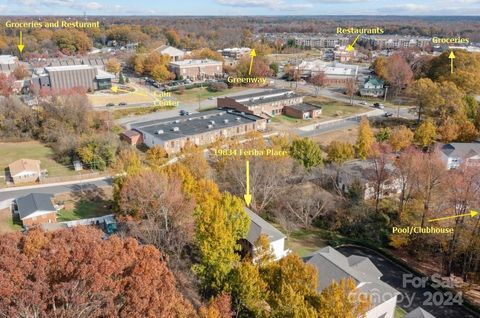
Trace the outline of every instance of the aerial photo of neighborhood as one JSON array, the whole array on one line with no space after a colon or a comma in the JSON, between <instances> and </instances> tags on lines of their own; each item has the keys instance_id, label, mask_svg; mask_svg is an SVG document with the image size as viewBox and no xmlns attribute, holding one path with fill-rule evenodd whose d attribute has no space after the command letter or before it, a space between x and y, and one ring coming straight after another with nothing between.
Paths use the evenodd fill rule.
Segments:
<instances>
[{"instance_id":1,"label":"aerial photo of neighborhood","mask_svg":"<svg viewBox=\"0 0 480 318\"><path fill-rule=\"evenodd\" d=\"M0 318L476 318L480 316L480 1L412 0L184 0L180 1L0 0Z\"/></svg>"}]
</instances>

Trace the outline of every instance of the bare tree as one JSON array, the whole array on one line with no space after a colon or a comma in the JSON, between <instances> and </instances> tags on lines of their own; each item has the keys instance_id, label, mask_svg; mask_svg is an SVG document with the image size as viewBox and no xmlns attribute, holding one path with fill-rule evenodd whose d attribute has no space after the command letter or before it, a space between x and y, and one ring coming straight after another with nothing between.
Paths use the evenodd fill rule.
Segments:
<instances>
[{"instance_id":1,"label":"bare tree","mask_svg":"<svg viewBox=\"0 0 480 318\"><path fill-rule=\"evenodd\" d=\"M390 188L389 184L389 180L391 176L391 170L389 167L392 158L390 145L386 144L381 144L377 143L372 146L371 151L369 158L371 162L371 170L370 168L366 176L373 185L373 191L375 203L375 212L379 212L379 206L380 200Z\"/></svg>"},{"instance_id":2,"label":"bare tree","mask_svg":"<svg viewBox=\"0 0 480 318\"><path fill-rule=\"evenodd\" d=\"M345 83L345 92L348 97L349 95L350 100L350 104L354 105L353 104L353 97L356 93L358 89L356 82L356 78L348 78Z\"/></svg>"},{"instance_id":3,"label":"bare tree","mask_svg":"<svg viewBox=\"0 0 480 318\"><path fill-rule=\"evenodd\" d=\"M313 221L325 212L327 201L325 194L315 185L311 183L308 183L303 185L296 185L290 188L288 192L288 196L283 196L282 203L285 216L283 218L287 219L289 218L295 220L296 223L300 224L303 228L308 229L311 227Z\"/></svg>"},{"instance_id":4,"label":"bare tree","mask_svg":"<svg viewBox=\"0 0 480 318\"><path fill-rule=\"evenodd\" d=\"M318 96L320 88L324 86L325 84L325 74L323 71L317 73L313 76L311 77L310 81L313 86L314 84L315 90L315 95Z\"/></svg>"}]
</instances>

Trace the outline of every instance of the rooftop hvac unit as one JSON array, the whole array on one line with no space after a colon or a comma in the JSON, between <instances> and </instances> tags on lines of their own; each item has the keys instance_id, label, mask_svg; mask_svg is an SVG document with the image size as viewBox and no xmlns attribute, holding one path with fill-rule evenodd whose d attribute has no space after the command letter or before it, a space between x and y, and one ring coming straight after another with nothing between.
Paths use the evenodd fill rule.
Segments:
<instances>
[{"instance_id":1,"label":"rooftop hvac unit","mask_svg":"<svg viewBox=\"0 0 480 318\"><path fill-rule=\"evenodd\" d=\"M203 118L201 119L205 119L209 118L205 115L201 117Z\"/></svg>"},{"instance_id":2,"label":"rooftop hvac unit","mask_svg":"<svg viewBox=\"0 0 480 318\"><path fill-rule=\"evenodd\" d=\"M214 122L216 121L212 120L211 119L210 124L214 125L216 123Z\"/></svg>"},{"instance_id":3,"label":"rooftop hvac unit","mask_svg":"<svg viewBox=\"0 0 480 318\"><path fill-rule=\"evenodd\" d=\"M178 119L174 121L176 122L174 123L180 123L180 120Z\"/></svg>"},{"instance_id":4,"label":"rooftop hvac unit","mask_svg":"<svg viewBox=\"0 0 480 318\"><path fill-rule=\"evenodd\" d=\"M159 135L164 133L164 130L159 130L158 129L157 134L159 134Z\"/></svg>"},{"instance_id":5,"label":"rooftop hvac unit","mask_svg":"<svg viewBox=\"0 0 480 318\"><path fill-rule=\"evenodd\" d=\"M241 112L241 115L245 115L245 112Z\"/></svg>"},{"instance_id":6,"label":"rooftop hvac unit","mask_svg":"<svg viewBox=\"0 0 480 318\"><path fill-rule=\"evenodd\" d=\"M188 118L188 122L189 121L193 120L193 118Z\"/></svg>"},{"instance_id":7,"label":"rooftop hvac unit","mask_svg":"<svg viewBox=\"0 0 480 318\"><path fill-rule=\"evenodd\" d=\"M236 117L236 120L239 121L242 119L240 117Z\"/></svg>"},{"instance_id":8,"label":"rooftop hvac unit","mask_svg":"<svg viewBox=\"0 0 480 318\"><path fill-rule=\"evenodd\" d=\"M175 131L179 131L179 127L174 127L173 126L172 131L177 132Z\"/></svg>"},{"instance_id":9,"label":"rooftop hvac unit","mask_svg":"<svg viewBox=\"0 0 480 318\"><path fill-rule=\"evenodd\" d=\"M224 122L226 124L230 121L227 119L225 119Z\"/></svg>"},{"instance_id":10,"label":"rooftop hvac unit","mask_svg":"<svg viewBox=\"0 0 480 318\"><path fill-rule=\"evenodd\" d=\"M208 130L209 129L213 128L213 125L209 124L210 125L207 125Z\"/></svg>"}]
</instances>

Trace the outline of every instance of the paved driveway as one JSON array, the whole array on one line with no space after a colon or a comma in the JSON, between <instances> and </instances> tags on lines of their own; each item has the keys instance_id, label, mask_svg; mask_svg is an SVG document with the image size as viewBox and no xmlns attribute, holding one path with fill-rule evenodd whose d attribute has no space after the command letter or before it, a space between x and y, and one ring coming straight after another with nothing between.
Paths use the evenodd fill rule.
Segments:
<instances>
[{"instance_id":1,"label":"paved driveway","mask_svg":"<svg viewBox=\"0 0 480 318\"><path fill-rule=\"evenodd\" d=\"M391 261L369 249L360 247L345 246L336 249L346 256L357 255L368 257L378 268L383 274L382 281L386 282L399 291L402 294L398 297L399 301L398 305L408 312L420 306L438 318L476 318L480 317L480 313L475 313L456 303L455 300L450 292L445 292L439 291L429 286L421 286L420 279L406 270Z\"/></svg>"}]
</instances>

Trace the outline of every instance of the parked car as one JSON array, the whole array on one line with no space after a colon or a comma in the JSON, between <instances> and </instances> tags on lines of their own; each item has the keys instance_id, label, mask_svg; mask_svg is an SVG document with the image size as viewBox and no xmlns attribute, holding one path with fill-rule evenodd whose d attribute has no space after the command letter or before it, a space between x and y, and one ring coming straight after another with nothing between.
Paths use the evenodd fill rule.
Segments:
<instances>
[{"instance_id":1,"label":"parked car","mask_svg":"<svg viewBox=\"0 0 480 318\"><path fill-rule=\"evenodd\" d=\"M125 106L128 104L125 102L121 102L117 105L120 106Z\"/></svg>"},{"instance_id":2,"label":"parked car","mask_svg":"<svg viewBox=\"0 0 480 318\"><path fill-rule=\"evenodd\" d=\"M180 116L188 115L188 112L184 110L180 110L179 112Z\"/></svg>"},{"instance_id":3,"label":"parked car","mask_svg":"<svg viewBox=\"0 0 480 318\"><path fill-rule=\"evenodd\" d=\"M373 106L380 109L384 109L384 105L379 103L374 103Z\"/></svg>"},{"instance_id":4,"label":"parked car","mask_svg":"<svg viewBox=\"0 0 480 318\"><path fill-rule=\"evenodd\" d=\"M115 106L114 103L108 103L107 102L106 107L111 107Z\"/></svg>"},{"instance_id":5,"label":"parked car","mask_svg":"<svg viewBox=\"0 0 480 318\"><path fill-rule=\"evenodd\" d=\"M386 118L393 116L393 113L389 112L385 112L384 115L384 117L388 117Z\"/></svg>"}]
</instances>

